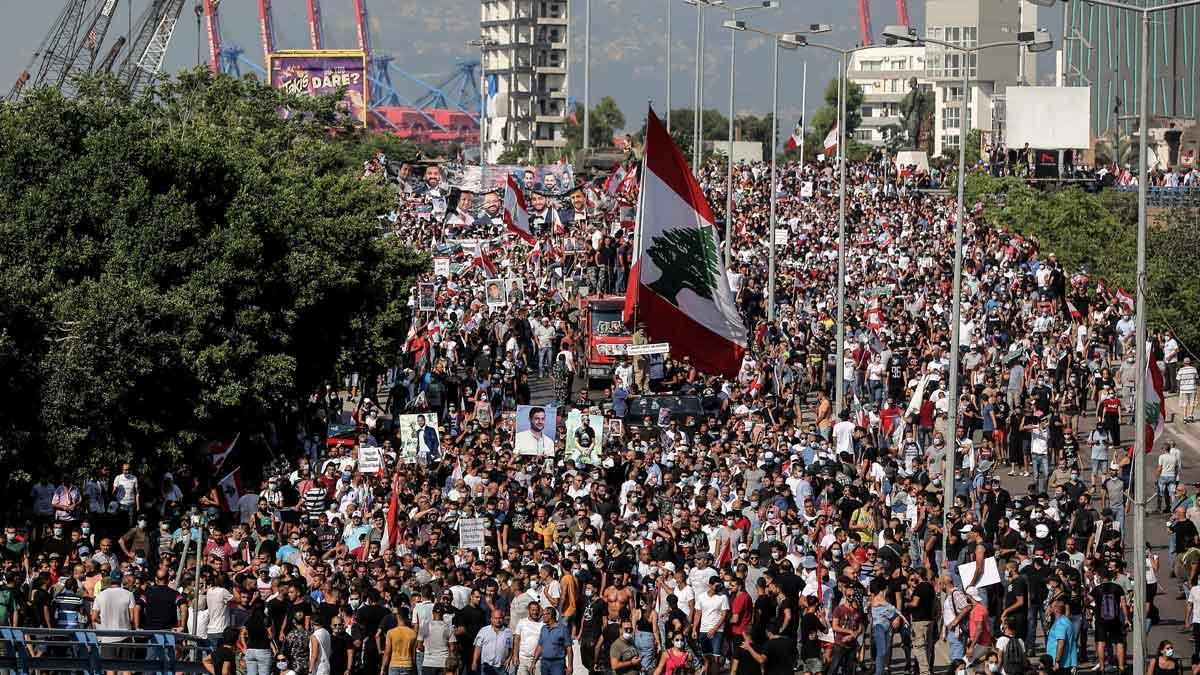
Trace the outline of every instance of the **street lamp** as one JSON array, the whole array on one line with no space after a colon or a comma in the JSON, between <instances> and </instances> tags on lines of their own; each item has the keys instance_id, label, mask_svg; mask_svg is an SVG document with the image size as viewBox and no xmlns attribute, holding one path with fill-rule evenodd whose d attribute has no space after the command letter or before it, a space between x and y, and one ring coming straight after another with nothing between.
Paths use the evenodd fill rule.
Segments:
<instances>
[{"instance_id":1,"label":"street lamp","mask_svg":"<svg viewBox=\"0 0 1200 675\"><path fill-rule=\"evenodd\" d=\"M480 65L483 85L480 89L481 99L481 104L479 121L480 131L479 147L480 153L479 161L481 176L480 190L484 189L485 184L486 158L487 89L486 64L486 50L498 44L498 42L482 35L480 38L466 42L468 46L475 47L480 50Z\"/></svg>"},{"instance_id":2,"label":"street lamp","mask_svg":"<svg viewBox=\"0 0 1200 675\"><path fill-rule=\"evenodd\" d=\"M776 201L774 193L776 182L778 136L777 138L779 66L779 49L796 50L801 46L801 33L818 33L829 32L832 28L827 24L810 24L807 30L794 33L774 33L748 27L744 21L730 20L723 23L725 28L737 31L748 31L771 37L774 45L773 55L772 104L771 158L769 181L770 212L768 232L769 244L768 319L774 322L776 301L776 245L775 237L776 221Z\"/></svg>"},{"instance_id":3,"label":"street lamp","mask_svg":"<svg viewBox=\"0 0 1200 675\"><path fill-rule=\"evenodd\" d=\"M193 581L194 587L194 599L192 629L192 635L199 635L199 610L201 602L200 595L201 591L200 582L204 543L204 530L207 518L205 512L198 510L193 510L190 514L190 523L197 533L196 568ZM187 536L191 537L190 531Z\"/></svg>"},{"instance_id":4,"label":"street lamp","mask_svg":"<svg viewBox=\"0 0 1200 675\"><path fill-rule=\"evenodd\" d=\"M949 42L934 39L917 37L914 29L906 26L891 25L885 28L883 34L890 44L905 42L913 44L935 44L962 53L962 85L959 130L959 164L954 239L952 306L950 321L951 338L947 401L946 443L943 460L943 521L942 550L943 560L947 557L949 506L953 501L957 442L957 412L959 381L959 366L962 278L962 234L965 215L964 199L967 132L970 127L967 95L970 82L970 69L969 56L985 49L1015 46L1024 46L1032 52L1046 51L1052 47L1052 41L1045 30L1020 32L1017 40L965 47Z\"/></svg>"},{"instance_id":5,"label":"street lamp","mask_svg":"<svg viewBox=\"0 0 1200 675\"><path fill-rule=\"evenodd\" d=\"M1130 535L1133 546L1134 592L1134 628L1131 632L1133 657L1133 675L1143 675L1147 661L1145 635L1141 629L1145 622L1146 548L1144 523L1145 513L1144 456L1151 448L1145 448L1146 362L1147 355L1145 298L1148 165L1145 150L1149 135L1149 43L1150 19L1153 14L1199 5L1200 0L1183 0L1151 7L1139 7L1111 0L1082 0L1089 4L1134 12L1141 15L1139 82L1138 98L1140 147L1139 155L1135 342L1137 376L1135 389L1133 475L1134 491L1132 506L1134 518ZM1029 0L1035 4L1044 7L1053 6L1057 0ZM1116 155L1115 143L1112 154Z\"/></svg>"},{"instance_id":6,"label":"street lamp","mask_svg":"<svg viewBox=\"0 0 1200 675\"><path fill-rule=\"evenodd\" d=\"M809 42L805 36L798 34L792 34L790 39L798 46L822 49L840 55L839 66L837 120L839 135L837 160L839 165L839 216L838 239L837 310L836 360L835 381L835 408L839 415L845 407L844 377L845 373L845 296L846 256L845 235L846 225L845 218L846 184L845 170L846 158L846 134L845 113L847 59L851 53L875 48L871 44L847 49L824 44Z\"/></svg>"},{"instance_id":7,"label":"street lamp","mask_svg":"<svg viewBox=\"0 0 1200 675\"><path fill-rule=\"evenodd\" d=\"M727 180L725 220L725 235L723 244L725 268L731 265L731 243L733 208L732 188L733 184L733 144L734 140L736 35L743 28L731 31L731 47L729 73L729 91L727 133ZM772 9L779 8L780 4L778 0L762 0L755 4L736 7L730 7L725 4L725 0L684 0L689 4L696 4L699 12L701 6L718 8L727 11L731 19L723 24L727 29L731 23L737 24L737 13L759 9ZM700 128L702 133L702 122Z\"/></svg>"},{"instance_id":8,"label":"street lamp","mask_svg":"<svg viewBox=\"0 0 1200 675\"><path fill-rule=\"evenodd\" d=\"M591 15L591 0L585 0L584 45L584 57L583 130L583 149L590 149L590 96L589 92L590 80L590 37Z\"/></svg>"}]
</instances>

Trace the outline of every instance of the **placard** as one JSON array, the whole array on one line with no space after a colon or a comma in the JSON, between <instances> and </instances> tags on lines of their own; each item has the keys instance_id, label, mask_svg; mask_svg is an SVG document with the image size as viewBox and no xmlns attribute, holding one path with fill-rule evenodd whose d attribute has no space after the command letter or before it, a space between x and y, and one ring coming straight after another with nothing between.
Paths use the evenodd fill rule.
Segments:
<instances>
[{"instance_id":1,"label":"placard","mask_svg":"<svg viewBox=\"0 0 1200 675\"><path fill-rule=\"evenodd\" d=\"M604 424L603 416L595 414L585 416L580 410L572 410L569 414L565 425L566 437L566 458L572 460L577 464L597 465L601 462L600 451L603 444Z\"/></svg>"},{"instance_id":2,"label":"placard","mask_svg":"<svg viewBox=\"0 0 1200 675\"><path fill-rule=\"evenodd\" d=\"M777 245L787 245L790 237L790 233L788 229L784 228L776 228L774 231L774 243Z\"/></svg>"},{"instance_id":3,"label":"placard","mask_svg":"<svg viewBox=\"0 0 1200 675\"><path fill-rule=\"evenodd\" d=\"M639 345L629 344L624 351L624 355L634 356L656 354L667 354L670 350L670 344L665 341L660 343L652 343Z\"/></svg>"},{"instance_id":4,"label":"placard","mask_svg":"<svg viewBox=\"0 0 1200 675\"><path fill-rule=\"evenodd\" d=\"M556 429L556 409L552 407L519 405L516 414L514 447L518 454L545 457L553 456L555 451Z\"/></svg>"},{"instance_id":5,"label":"placard","mask_svg":"<svg viewBox=\"0 0 1200 675\"><path fill-rule=\"evenodd\" d=\"M995 557L988 557L984 559L984 571L975 587L981 588L1001 583L1001 579ZM965 586L974 576L975 572L976 563L972 562L960 563L957 568L959 576Z\"/></svg>"},{"instance_id":6,"label":"placard","mask_svg":"<svg viewBox=\"0 0 1200 675\"><path fill-rule=\"evenodd\" d=\"M372 474L377 473L382 469L383 463L381 449L377 447L360 446L357 450L358 457L357 462L357 467L360 473L365 474Z\"/></svg>"},{"instance_id":7,"label":"placard","mask_svg":"<svg viewBox=\"0 0 1200 675\"><path fill-rule=\"evenodd\" d=\"M422 283L418 285L418 308L422 311L434 311L436 308L436 288L434 284L430 283Z\"/></svg>"},{"instance_id":8,"label":"placard","mask_svg":"<svg viewBox=\"0 0 1200 675\"><path fill-rule=\"evenodd\" d=\"M489 279L485 281L485 296L486 302L489 307L503 307L507 305L506 290L506 286L503 279Z\"/></svg>"},{"instance_id":9,"label":"placard","mask_svg":"<svg viewBox=\"0 0 1200 675\"><path fill-rule=\"evenodd\" d=\"M451 271L451 260L449 257L439 256L433 258L433 272L435 276L440 276L445 278L449 278Z\"/></svg>"},{"instance_id":10,"label":"placard","mask_svg":"<svg viewBox=\"0 0 1200 675\"><path fill-rule=\"evenodd\" d=\"M803 198L811 198L814 194L814 185L813 181L804 181L801 187L800 196Z\"/></svg>"},{"instance_id":11,"label":"placard","mask_svg":"<svg viewBox=\"0 0 1200 675\"><path fill-rule=\"evenodd\" d=\"M419 414L396 415L395 422L399 428L400 446L399 463L404 464L414 464L422 457L426 462L435 461L441 456L440 443L440 434L432 415Z\"/></svg>"},{"instance_id":12,"label":"placard","mask_svg":"<svg viewBox=\"0 0 1200 675\"><path fill-rule=\"evenodd\" d=\"M461 518L458 520L459 540L459 546L463 548L470 548L478 550L482 549L485 544L485 518Z\"/></svg>"}]
</instances>

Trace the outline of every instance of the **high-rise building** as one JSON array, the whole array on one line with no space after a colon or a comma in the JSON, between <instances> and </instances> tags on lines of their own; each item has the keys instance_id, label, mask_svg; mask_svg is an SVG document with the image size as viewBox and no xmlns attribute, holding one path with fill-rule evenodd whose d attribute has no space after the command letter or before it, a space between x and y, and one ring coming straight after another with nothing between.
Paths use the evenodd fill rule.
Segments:
<instances>
[{"instance_id":1,"label":"high-rise building","mask_svg":"<svg viewBox=\"0 0 1200 675\"><path fill-rule=\"evenodd\" d=\"M1072 0L1068 6L1070 28L1067 34L1080 38L1069 41L1066 59L1067 83L1073 86L1092 86L1092 128L1097 135L1109 137L1118 130L1123 133L1136 130L1137 125L1117 118L1140 115L1140 85L1141 35L1140 14L1092 5L1080 0ZM1149 62L1151 98L1148 114L1153 117L1196 118L1200 72L1198 65L1197 39L1200 35L1200 7L1187 7L1151 14ZM1158 0L1128 0L1128 4L1135 6L1155 6L1165 4Z\"/></svg>"},{"instance_id":2,"label":"high-rise building","mask_svg":"<svg viewBox=\"0 0 1200 675\"><path fill-rule=\"evenodd\" d=\"M887 139L885 130L893 126L902 127L901 101L910 91L915 80L917 87L929 90L933 83L925 78L925 47L896 45L867 48L851 54L846 79L862 88L864 97L860 111L862 118L861 123L854 132L854 139L862 143L874 146L882 146Z\"/></svg>"},{"instance_id":3,"label":"high-rise building","mask_svg":"<svg viewBox=\"0 0 1200 675\"><path fill-rule=\"evenodd\" d=\"M1037 83L1036 55L1014 46L988 49L970 55L928 43L925 56L926 78L932 81L935 95L935 123L934 153L939 156L947 148L957 148L964 129L979 129L1001 135L1003 124L1004 91L1008 85L1024 82ZM926 0L926 36L964 47L972 47L987 43L1015 41L1020 30L1034 30L1038 21L1037 6L1021 0ZM963 67L968 69L970 83L967 89L968 120L961 120Z\"/></svg>"},{"instance_id":4,"label":"high-rise building","mask_svg":"<svg viewBox=\"0 0 1200 675\"><path fill-rule=\"evenodd\" d=\"M528 144L532 152L541 149L559 149L567 145L563 131L567 116L569 40L569 0L481 0L481 37L484 41L482 64L484 87L488 101L488 130L485 150L487 161L494 161L506 148L522 143Z\"/></svg>"}]
</instances>

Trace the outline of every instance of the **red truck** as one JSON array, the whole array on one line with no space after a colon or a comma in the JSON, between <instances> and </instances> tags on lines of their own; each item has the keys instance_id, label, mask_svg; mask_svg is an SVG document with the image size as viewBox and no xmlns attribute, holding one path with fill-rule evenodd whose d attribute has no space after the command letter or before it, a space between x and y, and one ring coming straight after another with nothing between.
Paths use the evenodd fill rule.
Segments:
<instances>
[{"instance_id":1,"label":"red truck","mask_svg":"<svg viewBox=\"0 0 1200 675\"><path fill-rule=\"evenodd\" d=\"M616 356L621 356L632 342L632 333L622 320L625 300L624 295L602 295L582 298L579 302L579 327L584 343L578 354L579 366L576 372L586 378L589 389L594 381L611 381Z\"/></svg>"}]
</instances>

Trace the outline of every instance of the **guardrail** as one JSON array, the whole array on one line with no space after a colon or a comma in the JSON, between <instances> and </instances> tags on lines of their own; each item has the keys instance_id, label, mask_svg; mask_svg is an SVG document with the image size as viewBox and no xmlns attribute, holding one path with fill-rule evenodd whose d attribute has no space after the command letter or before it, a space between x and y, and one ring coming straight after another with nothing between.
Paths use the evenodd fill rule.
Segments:
<instances>
[{"instance_id":1,"label":"guardrail","mask_svg":"<svg viewBox=\"0 0 1200 675\"><path fill-rule=\"evenodd\" d=\"M1169 207L1200 208L1200 187L1176 187L1148 186L1147 204L1153 207ZM1126 185L1124 186L1112 186L1111 189L1120 191L1137 192L1138 188L1136 185Z\"/></svg>"},{"instance_id":2,"label":"guardrail","mask_svg":"<svg viewBox=\"0 0 1200 675\"><path fill-rule=\"evenodd\" d=\"M207 673L201 659L211 651L207 638L166 631L71 630L13 627L1 627L0 632L0 673L14 673L21 675L50 671L81 672L87 675L99 675L111 671L126 671L164 675L176 673Z\"/></svg>"}]
</instances>

